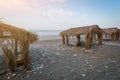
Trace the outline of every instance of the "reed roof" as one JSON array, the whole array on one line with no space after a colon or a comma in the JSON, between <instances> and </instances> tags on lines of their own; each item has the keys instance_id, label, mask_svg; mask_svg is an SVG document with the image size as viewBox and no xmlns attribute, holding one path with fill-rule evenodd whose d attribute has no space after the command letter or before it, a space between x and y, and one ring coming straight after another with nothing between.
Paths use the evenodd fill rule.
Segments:
<instances>
[{"instance_id":1,"label":"reed roof","mask_svg":"<svg viewBox=\"0 0 120 80\"><path fill-rule=\"evenodd\" d=\"M10 25L2 22L0 22L0 38L2 38L2 36L14 37L17 41L22 42L28 41L26 42L31 43L35 41L36 39L37 41L37 35L33 33L32 33L20 28L18 28L15 26Z\"/></svg>"},{"instance_id":2,"label":"reed roof","mask_svg":"<svg viewBox=\"0 0 120 80\"><path fill-rule=\"evenodd\" d=\"M114 28L110 28L102 29L106 32L104 33L112 34L110 33L115 33L119 32L119 29L116 27L112 27Z\"/></svg>"},{"instance_id":3,"label":"reed roof","mask_svg":"<svg viewBox=\"0 0 120 80\"><path fill-rule=\"evenodd\" d=\"M67 30L61 32L60 34L63 35L75 35L86 34L91 32L98 33L103 33L104 32L101 28L100 29L98 25L92 25L90 26L85 26L81 27L71 28Z\"/></svg>"}]
</instances>

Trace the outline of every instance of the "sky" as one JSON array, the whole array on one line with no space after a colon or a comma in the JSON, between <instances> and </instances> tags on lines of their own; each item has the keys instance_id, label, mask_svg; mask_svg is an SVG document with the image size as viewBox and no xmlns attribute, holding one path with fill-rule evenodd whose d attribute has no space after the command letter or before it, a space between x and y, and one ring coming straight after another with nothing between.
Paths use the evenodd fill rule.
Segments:
<instances>
[{"instance_id":1,"label":"sky","mask_svg":"<svg viewBox=\"0 0 120 80\"><path fill-rule=\"evenodd\" d=\"M73 27L77 27L89 25L99 25L99 27L104 28L112 27L116 27L120 28L120 0L0 0L0 18L2 18L1 21L15 26L29 30L62 30L67 29Z\"/></svg>"}]
</instances>

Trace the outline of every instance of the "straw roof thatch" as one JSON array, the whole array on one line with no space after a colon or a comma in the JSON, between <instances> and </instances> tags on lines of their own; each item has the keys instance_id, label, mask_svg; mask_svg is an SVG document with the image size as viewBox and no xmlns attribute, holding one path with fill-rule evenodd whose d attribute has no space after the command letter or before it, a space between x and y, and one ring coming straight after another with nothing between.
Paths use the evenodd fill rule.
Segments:
<instances>
[{"instance_id":1,"label":"straw roof thatch","mask_svg":"<svg viewBox=\"0 0 120 80\"><path fill-rule=\"evenodd\" d=\"M116 27L112 27L114 28L109 28L103 29L105 33L111 34L114 33L119 32L119 29Z\"/></svg>"},{"instance_id":2,"label":"straw roof thatch","mask_svg":"<svg viewBox=\"0 0 120 80\"><path fill-rule=\"evenodd\" d=\"M0 22L0 36L12 36L19 41L22 42L26 41L26 40L30 43L35 42L33 41L37 40L37 35L32 33L20 28L18 28L14 26Z\"/></svg>"},{"instance_id":3,"label":"straw roof thatch","mask_svg":"<svg viewBox=\"0 0 120 80\"><path fill-rule=\"evenodd\" d=\"M120 32L118 28L116 27L112 27L114 28L109 28L103 29L105 33L104 32L106 39L109 34L109 38L110 37L112 41L119 40L120 34Z\"/></svg>"},{"instance_id":4,"label":"straw roof thatch","mask_svg":"<svg viewBox=\"0 0 120 80\"><path fill-rule=\"evenodd\" d=\"M86 34L91 32L98 33L103 33L103 30L98 27L98 25L93 25L89 26L85 26L81 27L71 28L67 30L61 32L60 34L63 35L75 35Z\"/></svg>"}]
</instances>

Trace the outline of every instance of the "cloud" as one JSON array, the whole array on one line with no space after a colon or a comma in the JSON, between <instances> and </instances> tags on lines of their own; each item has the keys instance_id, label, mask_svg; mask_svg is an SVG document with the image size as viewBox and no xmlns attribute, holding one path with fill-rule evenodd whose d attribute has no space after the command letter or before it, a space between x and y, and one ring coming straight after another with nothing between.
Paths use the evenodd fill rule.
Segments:
<instances>
[{"instance_id":1,"label":"cloud","mask_svg":"<svg viewBox=\"0 0 120 80\"><path fill-rule=\"evenodd\" d=\"M61 7L60 5L64 4L66 1L67 0L0 0L0 11L1 9L0 13L4 15L8 15L6 16L10 15L10 16L13 15L11 16L18 15L28 15L26 14L31 15L36 17L49 18L63 18L72 16L74 13L75 12L71 11L68 9ZM4 17L5 17L5 16L1 16Z\"/></svg>"},{"instance_id":2,"label":"cloud","mask_svg":"<svg viewBox=\"0 0 120 80\"><path fill-rule=\"evenodd\" d=\"M63 26L64 26L65 21L69 20L75 13L76 12L70 11L72 10L63 5L66 5L67 0L0 0L0 18L3 17L5 18L1 21L8 22L6 23L11 24L22 28L29 29L58 29L62 27Z\"/></svg>"},{"instance_id":3,"label":"cloud","mask_svg":"<svg viewBox=\"0 0 120 80\"><path fill-rule=\"evenodd\" d=\"M23 10L30 7L28 5L25 1L21 0L8 0L10 1L6 0L0 0L0 9L3 10L10 10L8 11L12 10L16 11Z\"/></svg>"},{"instance_id":4,"label":"cloud","mask_svg":"<svg viewBox=\"0 0 120 80\"><path fill-rule=\"evenodd\" d=\"M40 17L47 18L55 19L60 18L66 18L74 15L74 12L72 12L66 9L60 8L51 7L47 8L43 8L42 10L35 10L37 11L37 15Z\"/></svg>"}]
</instances>

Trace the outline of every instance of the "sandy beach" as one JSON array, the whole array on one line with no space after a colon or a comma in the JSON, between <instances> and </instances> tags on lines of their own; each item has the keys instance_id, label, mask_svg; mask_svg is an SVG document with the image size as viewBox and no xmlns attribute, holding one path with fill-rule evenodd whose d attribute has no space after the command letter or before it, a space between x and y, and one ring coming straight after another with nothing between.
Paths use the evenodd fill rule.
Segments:
<instances>
[{"instance_id":1,"label":"sandy beach","mask_svg":"<svg viewBox=\"0 0 120 80\"><path fill-rule=\"evenodd\" d=\"M40 37L40 40L35 42L35 43L30 46L31 65L30 66L29 70L24 74L21 73L21 68L17 69L15 73L13 74L9 73L7 67L5 63L4 65L4 60L3 56L0 56L0 64L3 66L0 66L0 71L4 70L3 71L3 72L0 76L0 80L120 80L120 40L118 41L113 42L109 41L103 41L103 44L101 48L99 48L95 41L92 45L92 49L91 52L85 52L84 49L84 42L82 42L83 45L79 47L78 47L71 45L70 46L62 45L61 39L60 36L42 36L44 37Z\"/></svg>"}]
</instances>

